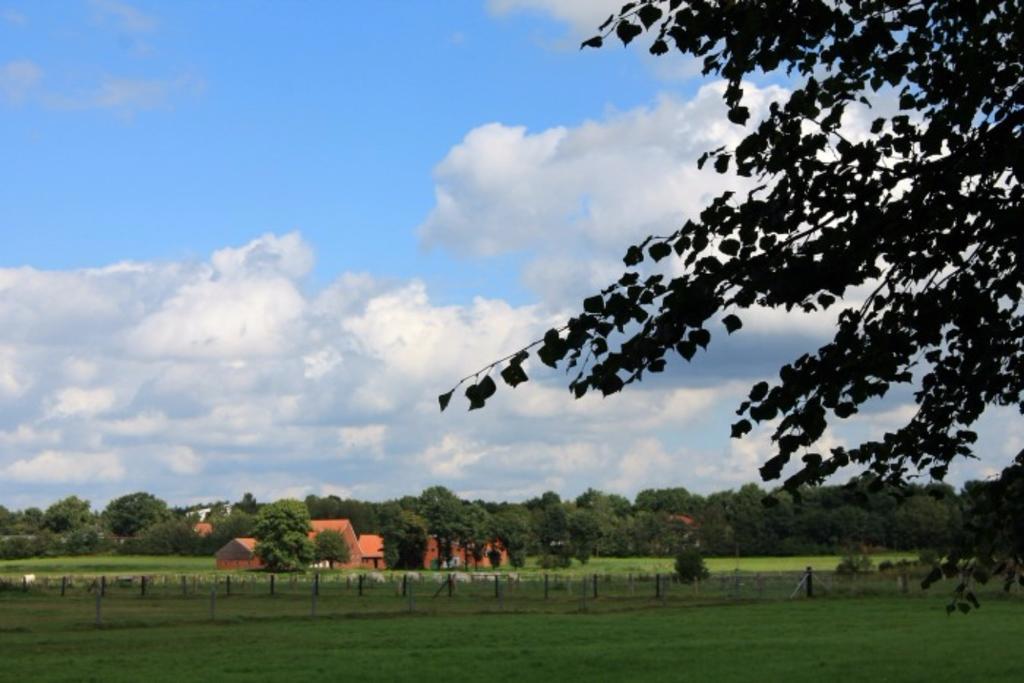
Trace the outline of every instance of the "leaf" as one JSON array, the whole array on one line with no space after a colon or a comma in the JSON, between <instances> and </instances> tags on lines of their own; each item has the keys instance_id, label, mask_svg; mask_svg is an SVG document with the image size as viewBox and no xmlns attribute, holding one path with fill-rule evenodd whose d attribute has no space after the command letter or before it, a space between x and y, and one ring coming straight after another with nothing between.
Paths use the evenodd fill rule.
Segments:
<instances>
[{"instance_id":1,"label":"leaf","mask_svg":"<svg viewBox=\"0 0 1024 683\"><path fill-rule=\"evenodd\" d=\"M593 314L600 314L604 312L604 298L600 295L595 295L584 300L583 307L585 312Z\"/></svg>"},{"instance_id":2,"label":"leaf","mask_svg":"<svg viewBox=\"0 0 1024 683\"><path fill-rule=\"evenodd\" d=\"M488 374L478 384L479 395L485 400L493 396L496 391L496 383Z\"/></svg>"},{"instance_id":3,"label":"leaf","mask_svg":"<svg viewBox=\"0 0 1024 683\"><path fill-rule=\"evenodd\" d=\"M768 392L769 388L769 384L765 381L761 381L754 385L751 390L749 395L750 401L758 402L764 399Z\"/></svg>"},{"instance_id":4,"label":"leaf","mask_svg":"<svg viewBox=\"0 0 1024 683\"><path fill-rule=\"evenodd\" d=\"M648 29L663 16L662 10L655 5L647 4L640 8L638 12L638 15L645 28Z\"/></svg>"},{"instance_id":5,"label":"leaf","mask_svg":"<svg viewBox=\"0 0 1024 683\"><path fill-rule=\"evenodd\" d=\"M727 172L728 170L730 159L730 155L722 154L715 157L714 166L716 172L723 174Z\"/></svg>"},{"instance_id":6,"label":"leaf","mask_svg":"<svg viewBox=\"0 0 1024 683\"><path fill-rule=\"evenodd\" d=\"M609 16L598 28L599 31L603 31L607 29L611 24L615 18L615 14L610 14Z\"/></svg>"},{"instance_id":7,"label":"leaf","mask_svg":"<svg viewBox=\"0 0 1024 683\"><path fill-rule=\"evenodd\" d=\"M729 109L727 116L730 122L740 125L744 125L751 115L748 108L744 106L737 106Z\"/></svg>"},{"instance_id":8,"label":"leaf","mask_svg":"<svg viewBox=\"0 0 1024 683\"><path fill-rule=\"evenodd\" d=\"M742 322L739 317L734 314L730 314L722 317L722 322L727 329L727 333L731 335L734 332L742 328Z\"/></svg>"},{"instance_id":9,"label":"leaf","mask_svg":"<svg viewBox=\"0 0 1024 683\"><path fill-rule=\"evenodd\" d=\"M501 376L505 383L514 388L520 384L528 381L528 377L520 365L515 363L511 363L501 371Z\"/></svg>"},{"instance_id":10,"label":"leaf","mask_svg":"<svg viewBox=\"0 0 1024 683\"><path fill-rule=\"evenodd\" d=\"M450 391L442 394L438 396L438 400L440 405L440 411L442 412L446 409L449 404L454 392L454 388Z\"/></svg>"},{"instance_id":11,"label":"leaf","mask_svg":"<svg viewBox=\"0 0 1024 683\"><path fill-rule=\"evenodd\" d=\"M706 349L711 339L711 332L705 329L702 328L691 331L688 336L690 341Z\"/></svg>"},{"instance_id":12,"label":"leaf","mask_svg":"<svg viewBox=\"0 0 1024 683\"><path fill-rule=\"evenodd\" d=\"M601 48L603 45L603 40L602 36L595 36L591 38L582 42L580 46L581 51L585 47L596 48Z\"/></svg>"},{"instance_id":13,"label":"leaf","mask_svg":"<svg viewBox=\"0 0 1024 683\"><path fill-rule=\"evenodd\" d=\"M654 41L649 49L650 54L658 56L668 53L669 49L668 44L663 40L659 39Z\"/></svg>"},{"instance_id":14,"label":"leaf","mask_svg":"<svg viewBox=\"0 0 1024 683\"><path fill-rule=\"evenodd\" d=\"M620 40L623 42L624 46L629 44L633 39L640 35L643 31L641 27L626 20L622 20L616 27L616 33Z\"/></svg>"},{"instance_id":15,"label":"leaf","mask_svg":"<svg viewBox=\"0 0 1024 683\"><path fill-rule=\"evenodd\" d=\"M731 427L731 438L740 438L751 431L752 425L749 420L744 419L734 423Z\"/></svg>"},{"instance_id":16,"label":"leaf","mask_svg":"<svg viewBox=\"0 0 1024 683\"><path fill-rule=\"evenodd\" d=\"M690 341L682 341L676 344L676 350L685 360L690 361L696 353L697 348L696 344Z\"/></svg>"},{"instance_id":17,"label":"leaf","mask_svg":"<svg viewBox=\"0 0 1024 683\"><path fill-rule=\"evenodd\" d=\"M672 251L671 246L666 242L656 242L649 247L648 252L654 261L656 262L670 255Z\"/></svg>"}]
</instances>

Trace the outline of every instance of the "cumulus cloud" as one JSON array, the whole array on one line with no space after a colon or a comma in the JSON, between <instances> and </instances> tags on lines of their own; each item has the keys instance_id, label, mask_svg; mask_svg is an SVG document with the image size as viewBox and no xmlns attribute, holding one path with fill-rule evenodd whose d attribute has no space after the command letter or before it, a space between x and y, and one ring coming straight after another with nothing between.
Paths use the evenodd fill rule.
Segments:
<instances>
[{"instance_id":1,"label":"cumulus cloud","mask_svg":"<svg viewBox=\"0 0 1024 683\"><path fill-rule=\"evenodd\" d=\"M5 477L13 482L44 484L82 484L94 482L108 482L121 480L125 475L125 470L116 454L108 452L75 452L48 450L29 458L15 460L2 469Z\"/></svg>"},{"instance_id":2,"label":"cumulus cloud","mask_svg":"<svg viewBox=\"0 0 1024 683\"><path fill-rule=\"evenodd\" d=\"M444 248L467 257L485 257L517 251L535 254L524 270L525 282L547 302L566 302L607 284L610 275L621 271L621 258L626 246L651 234L665 234L696 214L719 192L747 188L749 183L696 166L698 155L715 147L739 143L745 130L726 121L722 100L723 82L703 86L691 101L664 95L652 106L615 114L571 128L557 127L532 133L522 126L491 123L472 129L434 169L436 204L418 231L425 245ZM786 92L779 87L746 86L747 102L755 119Z\"/></svg>"},{"instance_id":3,"label":"cumulus cloud","mask_svg":"<svg viewBox=\"0 0 1024 683\"><path fill-rule=\"evenodd\" d=\"M575 33L588 35L596 32L597 27L605 21L610 14L615 13L626 3L621 0L489 0L488 6L491 11L499 15L522 11L545 13L557 20L566 22Z\"/></svg>"},{"instance_id":4,"label":"cumulus cloud","mask_svg":"<svg viewBox=\"0 0 1024 683\"><path fill-rule=\"evenodd\" d=\"M36 89L43 77L43 69L30 60L16 60L0 65L0 94L6 102L13 104L21 104Z\"/></svg>"}]
</instances>

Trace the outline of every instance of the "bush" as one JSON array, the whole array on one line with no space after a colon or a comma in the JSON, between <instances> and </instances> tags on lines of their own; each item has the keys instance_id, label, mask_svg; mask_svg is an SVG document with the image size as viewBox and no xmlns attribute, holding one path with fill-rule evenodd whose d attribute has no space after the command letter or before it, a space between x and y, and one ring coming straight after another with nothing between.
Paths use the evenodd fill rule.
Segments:
<instances>
[{"instance_id":1,"label":"bush","mask_svg":"<svg viewBox=\"0 0 1024 683\"><path fill-rule=\"evenodd\" d=\"M568 568L571 564L571 556L560 554L545 554L540 557L539 562L540 566L545 569Z\"/></svg>"},{"instance_id":2,"label":"bush","mask_svg":"<svg viewBox=\"0 0 1024 683\"><path fill-rule=\"evenodd\" d=\"M940 555L937 551L930 549L921 549L918 554L918 562L920 565L929 567L938 565L940 561Z\"/></svg>"},{"instance_id":3,"label":"bush","mask_svg":"<svg viewBox=\"0 0 1024 683\"><path fill-rule=\"evenodd\" d=\"M696 580L706 580L710 575L699 550L692 547L684 549L677 554L675 562L675 571L681 582L686 583L692 583Z\"/></svg>"},{"instance_id":4,"label":"bush","mask_svg":"<svg viewBox=\"0 0 1024 683\"><path fill-rule=\"evenodd\" d=\"M859 550L852 550L845 553L835 570L837 574L846 575L850 575L861 574L871 572L874 568L874 563L868 555Z\"/></svg>"}]
</instances>

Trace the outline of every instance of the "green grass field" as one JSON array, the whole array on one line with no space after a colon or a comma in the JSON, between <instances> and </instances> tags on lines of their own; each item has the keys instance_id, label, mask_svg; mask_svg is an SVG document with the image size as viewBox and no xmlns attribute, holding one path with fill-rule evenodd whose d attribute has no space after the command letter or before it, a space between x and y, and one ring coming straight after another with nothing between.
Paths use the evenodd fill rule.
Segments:
<instances>
[{"instance_id":1,"label":"green grass field","mask_svg":"<svg viewBox=\"0 0 1024 683\"><path fill-rule=\"evenodd\" d=\"M1024 632L1024 602L1018 599L992 599L970 615L945 616L940 596L917 600L888 598L826 599L704 605L691 603L608 612L527 614L511 613L304 618L297 616L260 619L240 617L209 624L196 614L192 620L168 625L137 621L100 629L64 622L31 599L18 600L8 595L1 604L5 612L33 611L33 625L0 631L0 679L15 681L246 681L333 680L354 677L370 680L448 680L487 679L697 681L908 681L1019 680L1024 670L1018 647Z\"/></svg>"},{"instance_id":2,"label":"green grass field","mask_svg":"<svg viewBox=\"0 0 1024 683\"><path fill-rule=\"evenodd\" d=\"M27 559L0 561L0 576L19 576L25 574L35 574L41 576L59 576L63 574L89 575L146 574L189 574L215 572L214 559L206 557L135 556L110 555ZM711 572L731 572L736 569L747 572L801 571L808 566L825 571L832 571L840 560L839 556L796 556L792 557L708 558L706 564ZM673 558L594 558L584 566L575 561L569 569L560 571L579 575L590 573L621 575L668 573L673 571ZM876 564L884 560L913 559L915 555L906 553L891 553L872 556ZM535 558L529 558L525 573L543 573Z\"/></svg>"}]
</instances>

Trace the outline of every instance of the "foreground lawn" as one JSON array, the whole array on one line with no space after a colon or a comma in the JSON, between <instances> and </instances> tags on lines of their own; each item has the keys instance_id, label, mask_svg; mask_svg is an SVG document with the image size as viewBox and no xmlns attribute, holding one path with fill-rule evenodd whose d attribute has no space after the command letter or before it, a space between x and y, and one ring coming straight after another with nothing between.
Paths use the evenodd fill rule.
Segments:
<instances>
[{"instance_id":1,"label":"foreground lawn","mask_svg":"<svg viewBox=\"0 0 1024 683\"><path fill-rule=\"evenodd\" d=\"M208 680L213 681L338 680L348 672L368 680L451 680L484 679L698 681L907 681L1020 680L1024 673L1018 645L1024 633L1024 604L1019 600L991 600L969 615L946 616L938 597L916 600L875 598L657 607L621 612L573 614L478 614L427 616L244 619L210 624L197 621L167 625L94 629L83 626L59 628L44 623L33 629L0 632L0 656L5 680L62 681Z\"/></svg>"}]
</instances>

